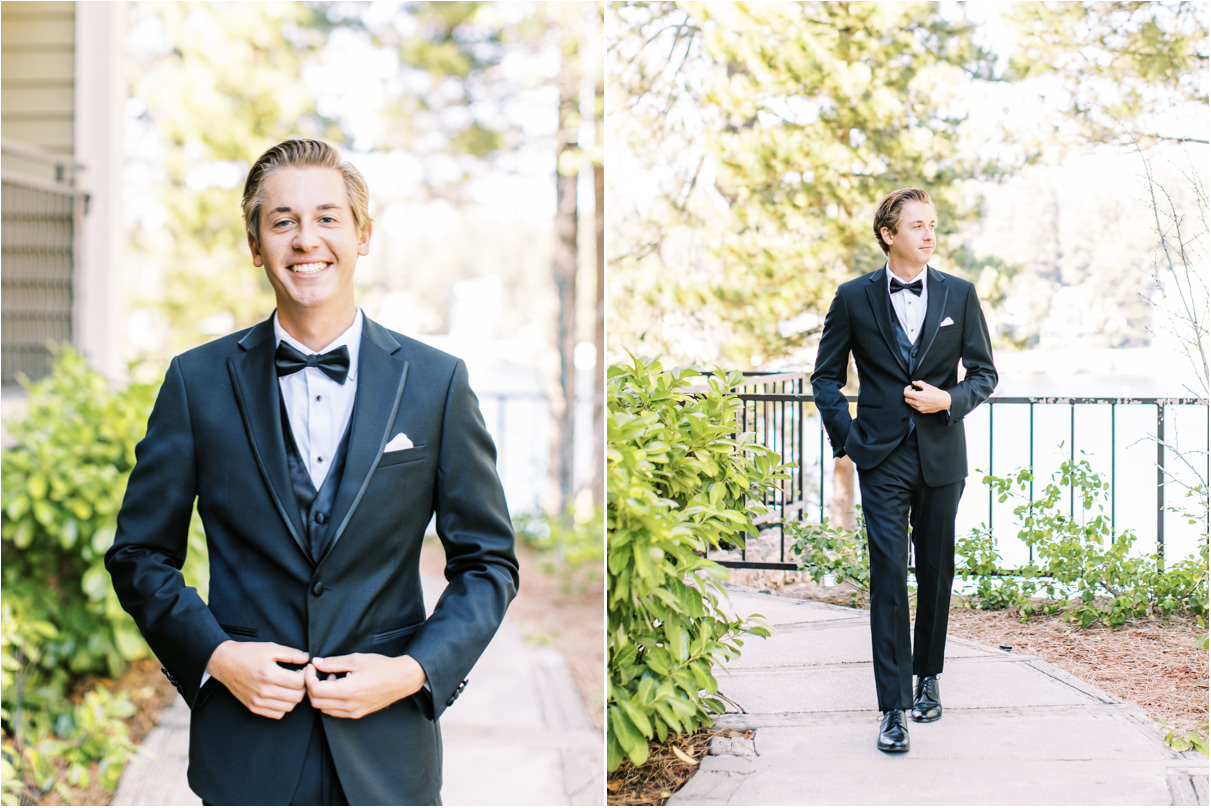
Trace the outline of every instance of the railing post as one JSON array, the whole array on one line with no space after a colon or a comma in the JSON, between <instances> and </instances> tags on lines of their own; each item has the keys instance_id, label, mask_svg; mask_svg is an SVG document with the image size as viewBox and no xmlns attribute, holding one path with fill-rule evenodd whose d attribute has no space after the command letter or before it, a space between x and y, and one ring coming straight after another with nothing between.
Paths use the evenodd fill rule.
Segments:
<instances>
[{"instance_id":1,"label":"railing post","mask_svg":"<svg viewBox=\"0 0 1211 808\"><path fill-rule=\"evenodd\" d=\"M1158 567L1162 572L1164 568L1164 513L1165 501L1164 492L1165 482L1164 478L1165 470L1164 443L1165 439L1164 402L1159 399L1156 404L1157 410L1157 540L1157 549Z\"/></svg>"}]
</instances>

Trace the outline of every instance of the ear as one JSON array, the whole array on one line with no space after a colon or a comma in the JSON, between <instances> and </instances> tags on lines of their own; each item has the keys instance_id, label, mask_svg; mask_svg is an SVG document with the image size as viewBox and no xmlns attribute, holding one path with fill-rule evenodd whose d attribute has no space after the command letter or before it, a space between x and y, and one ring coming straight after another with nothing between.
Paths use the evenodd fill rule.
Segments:
<instances>
[{"instance_id":1,"label":"ear","mask_svg":"<svg viewBox=\"0 0 1211 808\"><path fill-rule=\"evenodd\" d=\"M263 258L252 236L248 235L247 239L254 266L258 267L262 267L264 264Z\"/></svg>"},{"instance_id":2,"label":"ear","mask_svg":"<svg viewBox=\"0 0 1211 808\"><path fill-rule=\"evenodd\" d=\"M880 234L885 244L892 246L894 239L894 235L888 227L881 227Z\"/></svg>"},{"instance_id":3,"label":"ear","mask_svg":"<svg viewBox=\"0 0 1211 808\"><path fill-rule=\"evenodd\" d=\"M363 232L360 236L358 242L358 253L361 257L367 255L369 251L369 245L372 234L372 224L368 222Z\"/></svg>"}]
</instances>

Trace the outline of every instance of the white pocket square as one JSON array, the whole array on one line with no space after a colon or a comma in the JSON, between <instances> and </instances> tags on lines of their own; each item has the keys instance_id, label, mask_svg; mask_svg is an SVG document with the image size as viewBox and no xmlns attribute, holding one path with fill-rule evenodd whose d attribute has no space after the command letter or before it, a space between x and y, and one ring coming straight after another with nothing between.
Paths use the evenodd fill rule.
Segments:
<instances>
[{"instance_id":1,"label":"white pocket square","mask_svg":"<svg viewBox=\"0 0 1211 808\"><path fill-rule=\"evenodd\" d=\"M391 439L385 447L384 452L393 452L413 448L413 442L406 434L401 432Z\"/></svg>"},{"instance_id":2,"label":"white pocket square","mask_svg":"<svg viewBox=\"0 0 1211 808\"><path fill-rule=\"evenodd\" d=\"M954 325L955 323L951 317L948 316L940 323L939 328Z\"/></svg>"}]
</instances>

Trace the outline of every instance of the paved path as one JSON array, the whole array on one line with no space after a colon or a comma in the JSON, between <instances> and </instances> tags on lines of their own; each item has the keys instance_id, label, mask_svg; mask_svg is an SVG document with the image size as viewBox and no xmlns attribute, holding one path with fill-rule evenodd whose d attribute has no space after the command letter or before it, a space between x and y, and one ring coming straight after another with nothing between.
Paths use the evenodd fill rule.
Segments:
<instances>
[{"instance_id":1,"label":"paved path","mask_svg":"<svg viewBox=\"0 0 1211 808\"><path fill-rule=\"evenodd\" d=\"M592 724L578 696L566 664L556 650L528 645L508 619L472 672L463 695L442 717L444 764L443 802L448 805L601 805L604 801L604 759L602 734ZM137 758L124 771L113 805L201 805L186 783L189 712L178 698L146 739ZM432 607L444 581L425 579L426 600Z\"/></svg>"},{"instance_id":2,"label":"paved path","mask_svg":"<svg viewBox=\"0 0 1211 808\"><path fill-rule=\"evenodd\" d=\"M669 805L889 804L974 805L1196 805L1208 802L1208 757L1195 752L1174 753L1141 708L1122 701L1036 657L1011 654L952 637L948 640L946 670L940 679L944 718L932 724L910 724L911 751L891 756L875 749L879 715L876 709L867 612L729 587L738 614L762 613L776 631L771 638L746 640L741 658L719 673L720 690L747 712L720 717L719 726L756 730L754 741L720 739L692 779L669 801Z\"/></svg>"}]
</instances>

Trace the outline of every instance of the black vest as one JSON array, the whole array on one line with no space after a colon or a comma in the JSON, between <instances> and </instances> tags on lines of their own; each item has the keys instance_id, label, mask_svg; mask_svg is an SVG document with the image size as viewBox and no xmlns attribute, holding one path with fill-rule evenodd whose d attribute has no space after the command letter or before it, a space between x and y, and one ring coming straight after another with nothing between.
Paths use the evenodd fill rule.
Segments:
<instances>
[{"instance_id":1,"label":"black vest","mask_svg":"<svg viewBox=\"0 0 1211 808\"><path fill-rule=\"evenodd\" d=\"M919 354L919 348L922 342L920 332L917 340L911 343L893 308L891 314L898 347L903 358L909 369L910 380L914 374ZM911 434L915 428L915 412L910 412L906 429L905 436Z\"/></svg>"},{"instance_id":2,"label":"black vest","mask_svg":"<svg viewBox=\"0 0 1211 808\"><path fill-rule=\"evenodd\" d=\"M344 469L352 421L352 416L334 456L327 474L318 492L295 444L284 400L280 398L282 426L292 487L310 551L312 563L317 563L328 546L333 526L330 517Z\"/></svg>"},{"instance_id":3,"label":"black vest","mask_svg":"<svg viewBox=\"0 0 1211 808\"><path fill-rule=\"evenodd\" d=\"M918 357L921 340L919 337L916 342L910 343L908 337L900 323L893 308L892 315L892 319L895 326L894 330L896 334L897 342L901 355L904 359L909 369L910 375L914 373Z\"/></svg>"}]
</instances>

